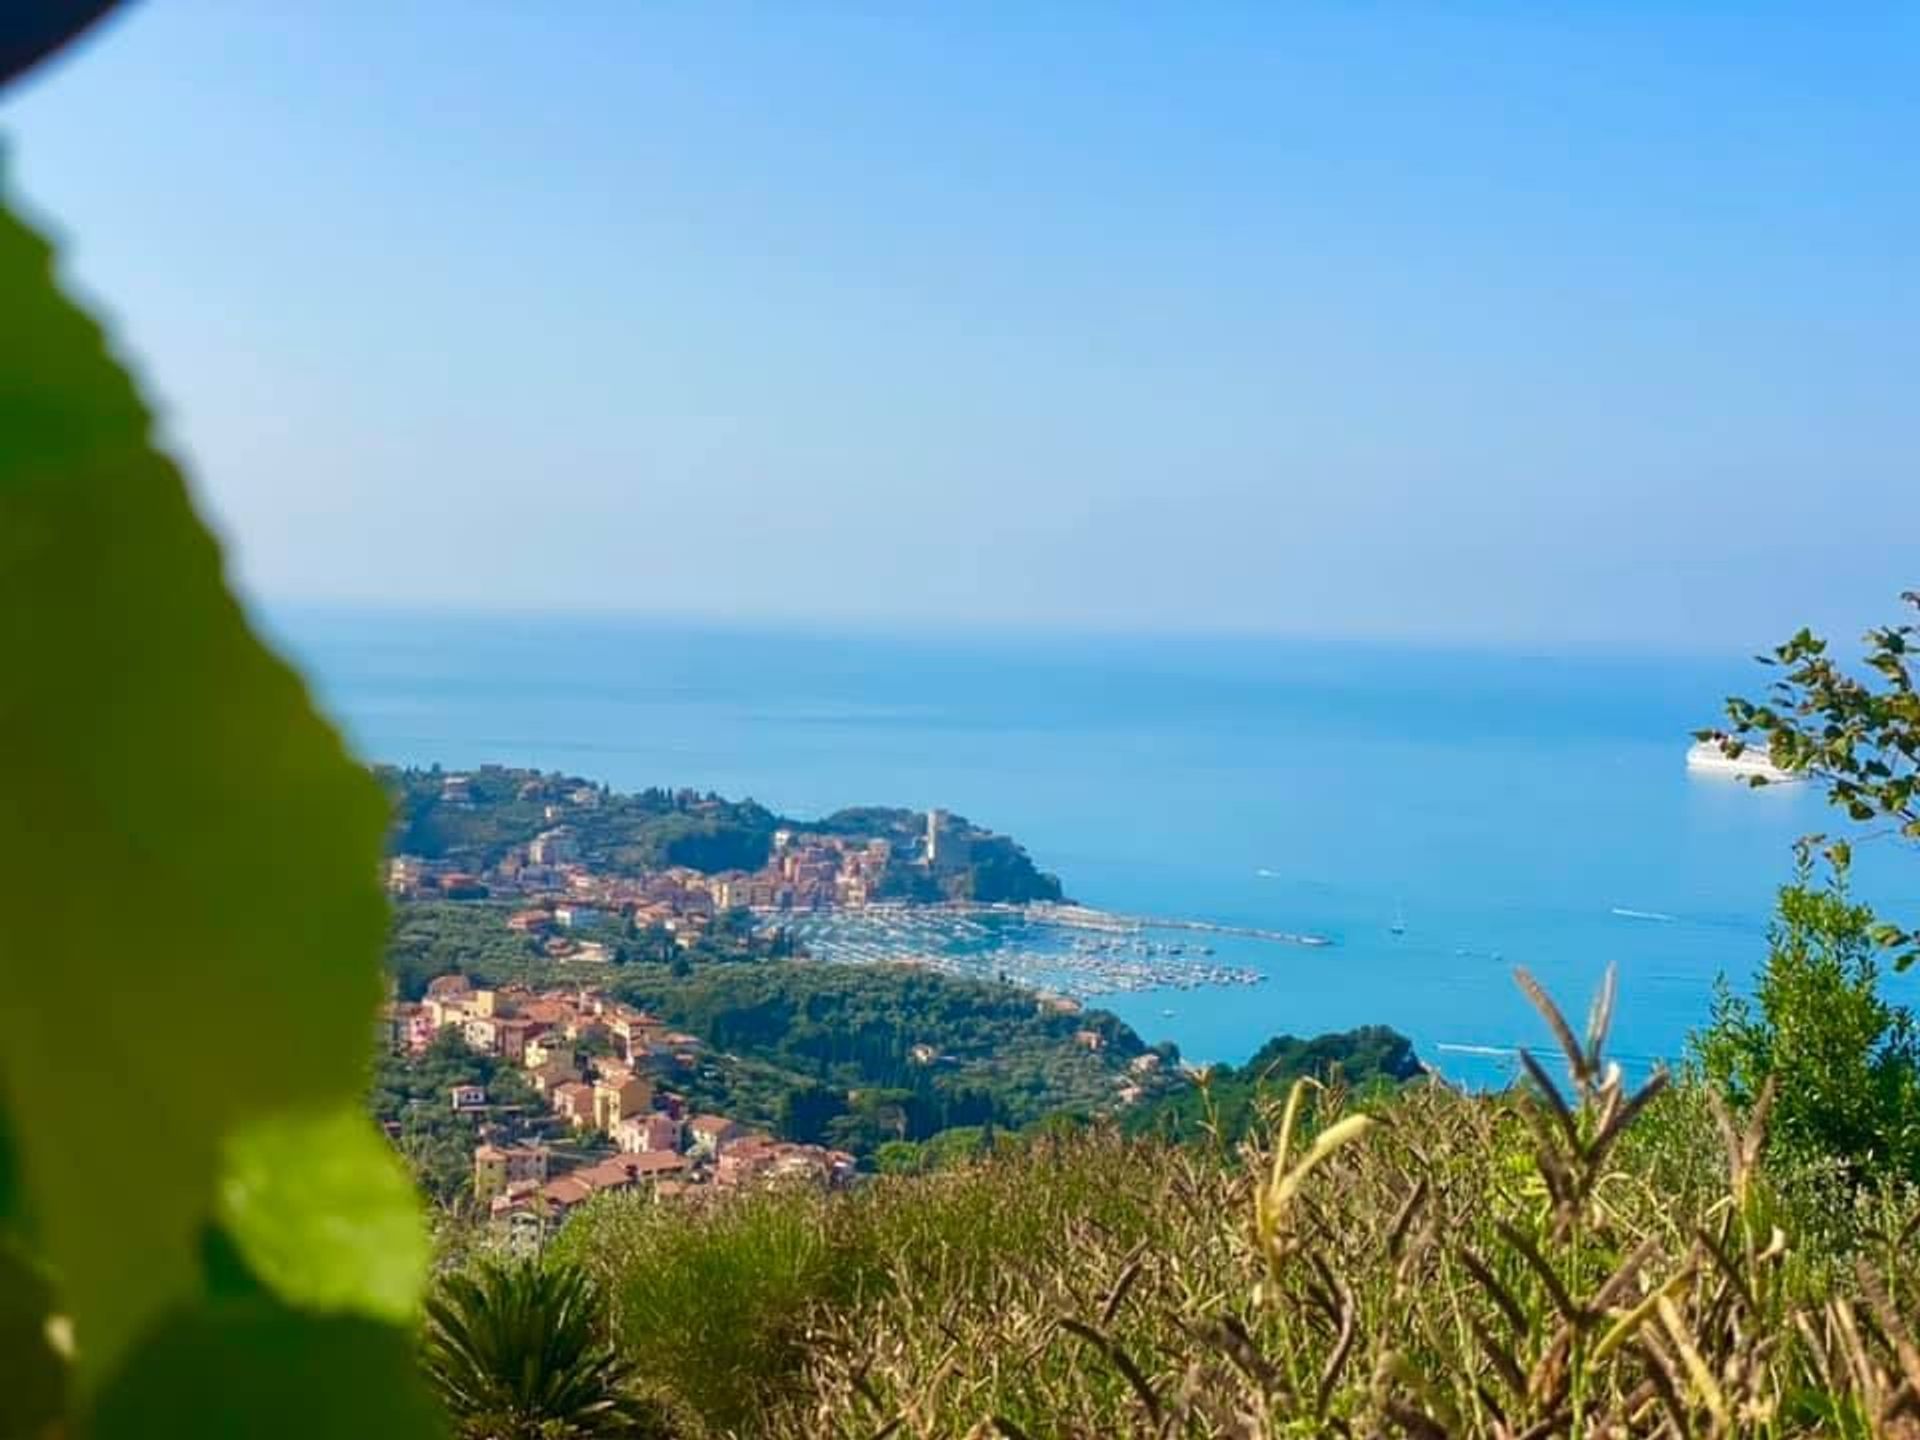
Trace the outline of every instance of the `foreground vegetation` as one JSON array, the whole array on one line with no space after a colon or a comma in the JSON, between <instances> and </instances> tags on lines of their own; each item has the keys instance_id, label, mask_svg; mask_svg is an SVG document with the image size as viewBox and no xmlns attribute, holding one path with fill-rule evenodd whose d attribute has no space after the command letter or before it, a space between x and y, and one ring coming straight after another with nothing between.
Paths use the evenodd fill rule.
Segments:
<instances>
[{"instance_id":1,"label":"foreground vegetation","mask_svg":"<svg viewBox=\"0 0 1920 1440\"><path fill-rule=\"evenodd\" d=\"M1848 895L1845 850L1829 848L1824 878L1809 846L1781 904L1755 994L1724 994L1677 1080L1660 1073L1633 1092L1603 1050L1614 1001L1610 977L1581 1033L1521 974L1562 1052L1545 1061L1522 1052L1525 1081L1505 1095L1465 1095L1432 1080L1385 1084L1405 1055L1391 1032L1350 1037L1344 1052L1372 1064L1372 1082L1356 1090L1336 1065L1280 1086L1279 1067L1341 1058L1284 1038L1261 1052L1277 1068L1230 1071L1139 1136L1110 1125L1059 1126L1017 1139L970 1136L935 1168L905 1166L849 1197L762 1193L694 1213L614 1196L590 1206L560 1234L555 1258L593 1274L614 1342L658 1422L685 1437L1159 1437L1801 1435L1920 1435L1920 1160L1911 1143L1920 1075L1912 1015L1879 995L1874 918Z\"/></svg>"},{"instance_id":2,"label":"foreground vegetation","mask_svg":"<svg viewBox=\"0 0 1920 1440\"><path fill-rule=\"evenodd\" d=\"M1523 1083L1504 1095L1466 1095L1429 1079L1390 1083L1410 1057L1392 1032L1358 1032L1336 1047L1282 1038L1129 1135L1113 1124L1056 1124L1018 1137L954 1131L849 1197L769 1191L686 1209L609 1195L573 1218L544 1262L588 1274L645 1423L690 1440L900 1436L924 1440L1101 1436L1269 1440L1284 1436L1913 1436L1920 1431L1920 1160L1911 1143L1920 1075L1912 1015L1879 994L1874 916L1848 894L1845 848L1827 847L1824 877L1810 845L1781 899L1767 959L1751 997L1724 992L1681 1072L1631 1091L1603 1050L1614 1001L1610 979L1581 1034L1521 975L1561 1047L1545 1060L1522 1053ZM1339 1069L1345 1057L1371 1067L1358 1088Z\"/></svg>"},{"instance_id":3,"label":"foreground vegetation","mask_svg":"<svg viewBox=\"0 0 1920 1440\"><path fill-rule=\"evenodd\" d=\"M698 1216L611 1196L574 1220L558 1240L560 1257L588 1268L609 1302L614 1339L660 1412L687 1436L1075 1436L1909 1434L1920 1421L1919 1272L1912 1254L1920 1200L1903 1182L1855 1188L1828 1167L1767 1160L1768 1095L1739 1117L1698 1081L1629 1093L1600 1050L1605 1000L1588 1035L1569 1042L1554 1069L1530 1062L1530 1084L1505 1097L1472 1097L1429 1082L1357 1109L1341 1088L1300 1083L1245 1146L1180 1146L1100 1128L1007 1145L961 1170L881 1181L839 1202L791 1193L746 1198Z\"/></svg>"}]
</instances>

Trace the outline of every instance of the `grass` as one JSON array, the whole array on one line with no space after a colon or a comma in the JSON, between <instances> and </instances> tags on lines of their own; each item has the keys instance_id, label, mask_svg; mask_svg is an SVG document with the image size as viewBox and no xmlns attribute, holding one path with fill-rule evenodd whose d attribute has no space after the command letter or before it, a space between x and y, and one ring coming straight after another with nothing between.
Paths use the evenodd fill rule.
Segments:
<instances>
[{"instance_id":1,"label":"grass","mask_svg":"<svg viewBox=\"0 0 1920 1440\"><path fill-rule=\"evenodd\" d=\"M1566 1053L1508 1096L1475 1097L1426 1083L1358 1108L1340 1088L1298 1084L1248 1145L1181 1147L1100 1130L1008 1148L959 1171L881 1181L848 1198L766 1195L687 1212L622 1201L594 1206L563 1233L561 1247L595 1269L615 1303L618 1342L654 1385L678 1398L686 1435L972 1440L976 1437L1548 1436L1920 1436L1919 1204L1898 1187L1861 1191L1818 1169L1769 1167L1763 1104L1734 1116L1695 1083L1628 1092L1603 1055L1606 1004L1579 1037L1541 997Z\"/></svg>"}]
</instances>

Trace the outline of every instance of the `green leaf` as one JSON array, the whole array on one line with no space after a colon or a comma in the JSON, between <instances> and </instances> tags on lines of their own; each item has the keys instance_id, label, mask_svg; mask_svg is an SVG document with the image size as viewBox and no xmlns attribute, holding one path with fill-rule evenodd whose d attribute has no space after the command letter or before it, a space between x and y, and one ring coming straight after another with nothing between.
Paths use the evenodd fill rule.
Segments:
<instances>
[{"instance_id":1,"label":"green leaf","mask_svg":"<svg viewBox=\"0 0 1920 1440\"><path fill-rule=\"evenodd\" d=\"M3 1096L0 1096L0 1233L17 1226L20 1220L19 1176L14 1144Z\"/></svg>"},{"instance_id":2,"label":"green leaf","mask_svg":"<svg viewBox=\"0 0 1920 1440\"><path fill-rule=\"evenodd\" d=\"M0 1091L6 1094L23 1199L72 1318L82 1381L97 1380L149 1322L200 1290L200 1229L211 1213L223 1137L238 1124L288 1109L348 1103L362 1087L386 913L375 879L387 809L375 783L314 710L298 677L259 642L225 585L217 545L194 513L180 471L151 445L149 412L97 326L56 289L50 248L0 205L0 556L0 750L9 760L0 796L0 904L8 913L9 977L0 991Z\"/></svg>"},{"instance_id":3,"label":"green leaf","mask_svg":"<svg viewBox=\"0 0 1920 1440\"><path fill-rule=\"evenodd\" d=\"M321 1311L356 1311L402 1323L415 1319L431 1254L430 1240L411 1182L393 1149L357 1105L322 1113L280 1117L249 1126L229 1140L220 1192L220 1220L249 1271L284 1300Z\"/></svg>"},{"instance_id":4,"label":"green leaf","mask_svg":"<svg viewBox=\"0 0 1920 1440\"><path fill-rule=\"evenodd\" d=\"M54 1312L54 1297L45 1277L13 1247L0 1242L0 1360L4 1383L0 1383L0 1440L47 1435L64 1412L68 1379L66 1359L53 1344L49 1321Z\"/></svg>"},{"instance_id":5,"label":"green leaf","mask_svg":"<svg viewBox=\"0 0 1920 1440\"><path fill-rule=\"evenodd\" d=\"M445 1419L420 1379L411 1336L401 1329L355 1316L307 1317L264 1300L206 1306L170 1315L136 1350L99 1395L87 1434L91 1440L148 1440L161 1436L190 1436L197 1440L339 1440L408 1440L445 1434Z\"/></svg>"},{"instance_id":6,"label":"green leaf","mask_svg":"<svg viewBox=\"0 0 1920 1440\"><path fill-rule=\"evenodd\" d=\"M209 1223L202 1230L202 1270L206 1296L214 1301L264 1297L272 1294L249 1266L231 1236L220 1226Z\"/></svg>"}]
</instances>

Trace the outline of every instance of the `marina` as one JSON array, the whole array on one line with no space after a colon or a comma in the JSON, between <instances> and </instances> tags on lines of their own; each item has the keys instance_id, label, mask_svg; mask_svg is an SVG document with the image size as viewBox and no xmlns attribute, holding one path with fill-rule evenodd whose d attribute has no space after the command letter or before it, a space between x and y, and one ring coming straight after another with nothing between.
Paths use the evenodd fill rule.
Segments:
<instances>
[{"instance_id":1,"label":"marina","mask_svg":"<svg viewBox=\"0 0 1920 1440\"><path fill-rule=\"evenodd\" d=\"M1059 904L1038 904L1028 907L1031 913L1047 923L1073 928L1133 932L1149 930L1192 931L1307 947L1322 947L1331 943L1327 937L1313 934L1224 924L1205 920L1132 916L1097 910L1082 906Z\"/></svg>"},{"instance_id":2,"label":"marina","mask_svg":"<svg viewBox=\"0 0 1920 1440\"><path fill-rule=\"evenodd\" d=\"M1004 981L1079 1001L1123 993L1259 985L1267 978L1261 971L1217 961L1212 945L1189 937L1198 931L1278 940L1283 932L1255 932L1198 921L1156 920L1066 906L907 906L903 904L763 918L783 927L804 952L824 962L851 964L910 963L951 974Z\"/></svg>"}]
</instances>

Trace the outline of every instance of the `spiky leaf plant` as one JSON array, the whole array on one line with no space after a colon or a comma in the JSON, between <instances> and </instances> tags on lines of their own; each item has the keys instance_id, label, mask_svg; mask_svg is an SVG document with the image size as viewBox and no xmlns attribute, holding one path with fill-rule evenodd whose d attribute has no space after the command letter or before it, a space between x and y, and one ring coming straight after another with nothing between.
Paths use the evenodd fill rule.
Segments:
<instances>
[{"instance_id":1,"label":"spiky leaf plant","mask_svg":"<svg viewBox=\"0 0 1920 1440\"><path fill-rule=\"evenodd\" d=\"M424 1365L461 1434L471 1440L589 1440L664 1435L656 1409L637 1395L630 1366L607 1341L601 1300L587 1273L575 1265L528 1260L487 1260L444 1278L428 1300Z\"/></svg>"}]
</instances>

